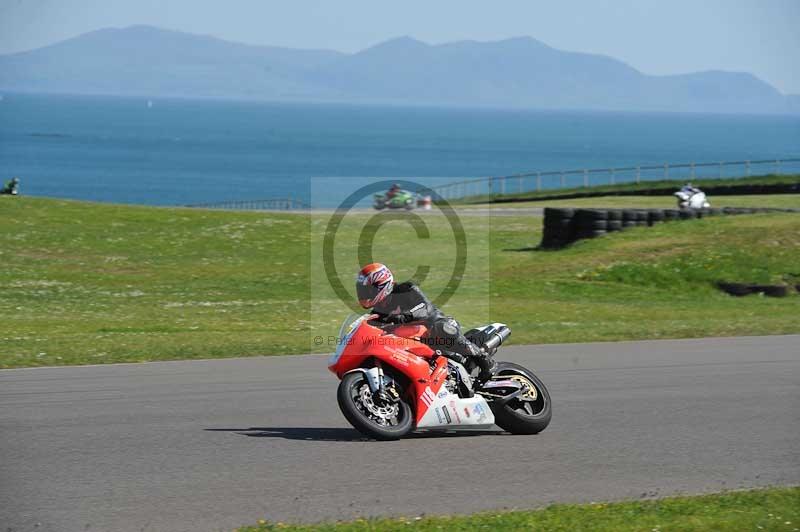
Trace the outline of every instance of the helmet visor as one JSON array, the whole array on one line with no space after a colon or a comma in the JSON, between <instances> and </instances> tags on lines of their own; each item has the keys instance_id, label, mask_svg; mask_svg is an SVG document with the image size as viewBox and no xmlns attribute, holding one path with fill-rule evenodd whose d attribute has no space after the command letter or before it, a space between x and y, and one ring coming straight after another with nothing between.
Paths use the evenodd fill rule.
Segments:
<instances>
[{"instance_id":1,"label":"helmet visor","mask_svg":"<svg viewBox=\"0 0 800 532\"><path fill-rule=\"evenodd\" d=\"M375 300L381 291L381 288L372 284L364 284L357 281L356 286L357 297L362 307L367 308L374 306Z\"/></svg>"}]
</instances>

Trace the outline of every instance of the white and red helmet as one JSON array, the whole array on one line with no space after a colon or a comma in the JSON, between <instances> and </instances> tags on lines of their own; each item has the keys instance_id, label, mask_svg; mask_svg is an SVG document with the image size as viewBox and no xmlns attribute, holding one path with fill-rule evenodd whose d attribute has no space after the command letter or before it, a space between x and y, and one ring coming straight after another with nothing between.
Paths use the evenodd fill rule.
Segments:
<instances>
[{"instance_id":1,"label":"white and red helmet","mask_svg":"<svg viewBox=\"0 0 800 532\"><path fill-rule=\"evenodd\" d=\"M392 292L394 284L393 275L389 268L383 264L379 263L372 263L363 267L359 273L356 282L356 289L357 295L360 305L364 308L371 308L384 300Z\"/></svg>"}]
</instances>

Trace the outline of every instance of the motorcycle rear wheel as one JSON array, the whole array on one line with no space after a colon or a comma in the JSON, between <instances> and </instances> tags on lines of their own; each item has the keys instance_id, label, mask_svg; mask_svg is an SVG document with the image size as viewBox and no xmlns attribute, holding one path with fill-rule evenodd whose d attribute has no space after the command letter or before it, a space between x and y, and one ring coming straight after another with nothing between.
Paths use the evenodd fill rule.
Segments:
<instances>
[{"instance_id":1,"label":"motorcycle rear wheel","mask_svg":"<svg viewBox=\"0 0 800 532\"><path fill-rule=\"evenodd\" d=\"M543 430L549 425L552 415L552 404L550 395L544 384L534 373L520 365L508 362L498 362L498 367L494 375L510 378L517 377L533 386L536 390L536 399L525 401L518 399L513 399L504 404L494 402L490 403L495 419L495 423L501 428L513 434L537 434Z\"/></svg>"},{"instance_id":2,"label":"motorcycle rear wheel","mask_svg":"<svg viewBox=\"0 0 800 532\"><path fill-rule=\"evenodd\" d=\"M400 401L394 404L398 406L396 414L392 419L383 419L388 423L384 424L378 421L381 417L370 411L369 405L363 402L364 391L368 385L364 374L360 372L354 372L344 376L339 385L337 392L337 399L340 409L345 417L353 427L366 436L379 440L398 440L413 430L413 410L404 397L404 391L399 386L395 385L400 396Z\"/></svg>"}]
</instances>

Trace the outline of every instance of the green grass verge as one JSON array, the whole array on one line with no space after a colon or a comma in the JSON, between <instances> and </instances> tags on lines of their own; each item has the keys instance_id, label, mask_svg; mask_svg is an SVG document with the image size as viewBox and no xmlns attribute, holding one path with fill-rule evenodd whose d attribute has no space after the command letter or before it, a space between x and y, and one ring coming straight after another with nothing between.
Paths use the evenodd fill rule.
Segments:
<instances>
[{"instance_id":1,"label":"green grass verge","mask_svg":"<svg viewBox=\"0 0 800 532\"><path fill-rule=\"evenodd\" d=\"M743 530L800 531L800 488L774 488L711 495L679 497L643 501L576 505L555 504L540 510L480 513L471 516L375 519L307 526L300 526L266 522L241 528L238 532L260 532L272 530L301 531L385 531L416 530L427 531L450 530L500 530L585 531L705 531L709 530L738 532Z\"/></svg>"},{"instance_id":2,"label":"green grass verge","mask_svg":"<svg viewBox=\"0 0 800 532\"><path fill-rule=\"evenodd\" d=\"M327 221L326 215L231 212L110 205L25 197L0 199L0 317L0 367L13 367L225 357L331 351L332 347L314 345L312 337L333 335L347 311L333 295L320 268L319 239ZM443 309L466 325L490 321L505 321L513 328L512 343L542 343L789 333L800 333L800 295L777 299L760 297L732 298L713 288L716 280L762 283L797 282L800 277L800 216L793 214L762 214L710 218L634 229L553 252L532 251L541 238L541 218L531 215L506 217L461 216L471 253L460 288ZM421 286L432 296L442 290L453 268L452 236L444 218L425 214L432 237L421 242L403 219L382 226L376 235L375 257L390 265L400 279L412 276L420 263L432 268ZM337 237L336 265L348 289L358 265L358 231L373 214L360 214L347 219Z\"/></svg>"},{"instance_id":3,"label":"green grass verge","mask_svg":"<svg viewBox=\"0 0 800 532\"><path fill-rule=\"evenodd\" d=\"M648 181L601 185L586 187L579 187L552 189L514 193L488 195L488 194L470 196L451 202L465 204L499 202L534 201L563 198L565 196L595 196L621 194L633 194L638 191L643 192L657 190L677 190L686 183L687 177L677 179L655 180ZM754 185L773 185L796 184L800 183L800 174L771 174L763 176L728 178L699 178L691 180L694 185L706 189L714 187Z\"/></svg>"}]
</instances>

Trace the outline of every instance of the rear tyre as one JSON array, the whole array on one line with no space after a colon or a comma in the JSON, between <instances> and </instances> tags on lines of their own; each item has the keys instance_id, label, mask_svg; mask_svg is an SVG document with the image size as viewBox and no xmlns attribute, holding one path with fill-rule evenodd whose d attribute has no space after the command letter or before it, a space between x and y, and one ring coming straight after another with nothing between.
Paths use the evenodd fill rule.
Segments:
<instances>
[{"instance_id":1,"label":"rear tyre","mask_svg":"<svg viewBox=\"0 0 800 532\"><path fill-rule=\"evenodd\" d=\"M503 429L513 434L537 434L546 428L551 421L552 411L550 394L543 383L534 373L520 365L508 362L499 362L495 375L522 381L535 389L535 393L527 392L524 399L513 399L502 405L494 402L490 403L495 419L495 423Z\"/></svg>"},{"instance_id":2,"label":"rear tyre","mask_svg":"<svg viewBox=\"0 0 800 532\"><path fill-rule=\"evenodd\" d=\"M379 440L397 440L408 434L413 428L413 410L406 400L404 391L399 385L395 384L400 398L399 402L388 405L379 405L373 402L367 381L363 373L355 372L344 376L339 385L337 392L337 398L340 409L345 417L353 427L366 436Z\"/></svg>"}]
</instances>

